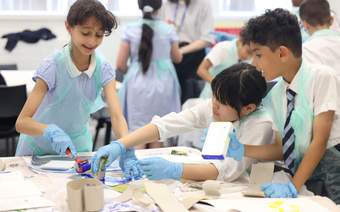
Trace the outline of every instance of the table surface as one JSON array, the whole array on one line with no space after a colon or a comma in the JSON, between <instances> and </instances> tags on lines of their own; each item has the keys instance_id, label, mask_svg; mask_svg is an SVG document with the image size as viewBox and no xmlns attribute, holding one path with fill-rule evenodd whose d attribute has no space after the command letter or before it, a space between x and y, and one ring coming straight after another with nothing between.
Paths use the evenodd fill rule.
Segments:
<instances>
[{"instance_id":1,"label":"table surface","mask_svg":"<svg viewBox=\"0 0 340 212\"><path fill-rule=\"evenodd\" d=\"M30 162L30 157L9 157L5 158L0 158L6 163L7 167L6 171L20 171L26 180L32 181L38 188L42 193L43 197L55 203L56 207L53 211L68 211L66 199L66 185L72 178L73 174L55 173L43 172L45 173L37 172L29 168L27 164L31 163ZM325 197L314 196L312 197L302 197L304 198L308 198L314 202L332 211L340 211L340 208L335 205L331 200ZM110 189L104 189L104 202L109 203L113 198L118 196L120 193ZM233 198L237 197L237 201L245 201L248 205L249 201L249 198L242 197L239 191L229 197ZM149 152L153 155L155 155L155 150L153 149L151 150L147 150L137 151L137 155L144 155ZM194 207L191 211L208 211L200 207ZM225 198L226 204L231 199ZM168 147L166 151L170 151ZM218 200L223 202L223 199ZM92 152L87 154L93 154Z\"/></svg>"}]
</instances>

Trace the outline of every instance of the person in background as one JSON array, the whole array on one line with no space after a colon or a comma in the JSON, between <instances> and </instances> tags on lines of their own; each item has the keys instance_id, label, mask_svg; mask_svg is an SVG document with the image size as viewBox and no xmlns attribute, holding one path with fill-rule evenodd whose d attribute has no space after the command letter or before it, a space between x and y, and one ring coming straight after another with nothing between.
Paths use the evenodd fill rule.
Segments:
<instances>
[{"instance_id":1,"label":"person in background","mask_svg":"<svg viewBox=\"0 0 340 212\"><path fill-rule=\"evenodd\" d=\"M231 41L226 41L220 42L214 46L212 50L208 54L202 62L198 68L197 73L202 79L206 81L205 85L200 95L200 98L212 98L212 93L210 84L214 77L223 70L241 61L245 61L251 58L251 53L249 45L243 43L242 38L240 37Z\"/></svg>"},{"instance_id":2,"label":"person in background","mask_svg":"<svg viewBox=\"0 0 340 212\"><path fill-rule=\"evenodd\" d=\"M69 43L42 63L35 73L33 79L36 83L16 122L16 130L21 133L16 153L17 156L55 154L65 155L68 148L73 157L79 152L91 152L93 144L88 122L91 114L104 106L101 95L103 89L115 134L118 138L128 133L127 125L121 110L115 86L115 71L95 50L103 41L104 36L109 36L112 30L118 26L113 14L109 11L97 0L77 0L71 7L67 15L65 26L71 38Z\"/></svg>"},{"instance_id":3,"label":"person in background","mask_svg":"<svg viewBox=\"0 0 340 212\"><path fill-rule=\"evenodd\" d=\"M299 8L302 3L305 0L292 0L293 9L292 12L294 14L297 16L300 23L300 24L302 39L303 44L309 37L310 36L306 29L305 29L303 24L301 22L299 18L300 18L299 13ZM335 14L334 10L331 15L332 15L333 19L333 21L331 25L331 29L333 30L340 31L340 26L337 18L338 17L336 16L340 14Z\"/></svg>"},{"instance_id":4,"label":"person in background","mask_svg":"<svg viewBox=\"0 0 340 212\"><path fill-rule=\"evenodd\" d=\"M243 32L244 41L249 43L254 55L253 62L263 74L267 81L280 77L275 85L264 99L263 104L274 120L277 131L277 138L274 143L260 146L244 145L233 138L230 145L237 147L228 151L228 156L239 159L245 156L260 160L283 160L284 164L283 168L290 176L285 183L270 183L261 186L267 198L295 198L308 179L322 181L325 185L326 195L336 203L340 204L340 177L339 173L340 167L340 147L339 90L337 89L339 82L335 71L327 66L316 64L311 65L308 61L302 59L302 42L299 24L296 16L283 9L268 10L262 15L249 20Z\"/></svg>"},{"instance_id":5,"label":"person in background","mask_svg":"<svg viewBox=\"0 0 340 212\"><path fill-rule=\"evenodd\" d=\"M266 83L260 72L252 65L243 63L239 63L232 66L219 73L212 81L213 98L208 99L201 103L191 108L178 113L171 113L163 117L156 117L147 125L139 129L107 146L100 148L92 159L93 172L97 172L100 158L105 157L109 158L107 165L113 162L126 149L136 145L143 144L156 140L163 140L170 137L194 130L207 128L213 121L218 122L222 121L227 122L233 122L236 132L242 143L257 145L272 143L274 139L274 133L272 120L260 105L266 91ZM245 172L255 160L249 158L245 158L241 161L236 161L230 158L223 161L215 161L209 164L191 164L175 163L159 158L154 157L139 161L144 174L150 179L155 180L168 178L178 180L182 178L194 180L200 180L215 179L227 181L232 181L237 179L245 173ZM132 173L135 178L141 177L142 173Z\"/></svg>"},{"instance_id":6,"label":"person in background","mask_svg":"<svg viewBox=\"0 0 340 212\"><path fill-rule=\"evenodd\" d=\"M137 21L128 25L124 31L117 59L117 71L126 72L119 94L123 108L124 114L128 123L129 131L133 131L141 127L150 122L153 116L157 115L162 116L171 112L179 112L181 107L180 100L180 89L174 66L172 62L179 63L182 58L178 45L178 38L174 27L155 17L162 4L162 0L139 0L138 4L143 13L143 19ZM148 147L160 147L159 142L149 143ZM127 62L130 57L130 63L128 68Z\"/></svg>"},{"instance_id":7,"label":"person in background","mask_svg":"<svg viewBox=\"0 0 340 212\"><path fill-rule=\"evenodd\" d=\"M329 28L331 27L333 20L330 10L330 6L327 0L308 0L301 3L299 12L300 18L306 30L310 36L303 44L302 54L304 58L309 62L315 64L322 64L327 65L331 67L336 71L338 76L340 76L340 32Z\"/></svg>"},{"instance_id":8,"label":"person in background","mask_svg":"<svg viewBox=\"0 0 340 212\"><path fill-rule=\"evenodd\" d=\"M196 71L205 56L205 47L213 44L214 40L213 35L208 33L213 32L213 24L212 1L208 0L166 0L159 14L162 19L175 26L179 36L180 50L183 55L183 59L181 63L175 65L176 71L181 88L181 103L183 103L189 98L198 97L199 93L196 94L193 89L197 83L198 78Z\"/></svg>"}]
</instances>

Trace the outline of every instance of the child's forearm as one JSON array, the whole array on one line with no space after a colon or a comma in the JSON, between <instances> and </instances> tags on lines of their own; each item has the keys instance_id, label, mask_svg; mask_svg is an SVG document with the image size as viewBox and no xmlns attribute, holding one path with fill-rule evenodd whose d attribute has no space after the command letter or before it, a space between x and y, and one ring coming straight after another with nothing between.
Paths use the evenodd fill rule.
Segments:
<instances>
[{"instance_id":1,"label":"child's forearm","mask_svg":"<svg viewBox=\"0 0 340 212\"><path fill-rule=\"evenodd\" d=\"M136 130L133 132L119 139L120 142L123 143L126 148L129 148L138 145L146 144L160 139L160 137L158 129L156 125L152 124L149 124L145 126Z\"/></svg>"},{"instance_id":2,"label":"child's forearm","mask_svg":"<svg viewBox=\"0 0 340 212\"><path fill-rule=\"evenodd\" d=\"M283 158L281 141L280 136L277 134L276 133L275 143L271 144L267 144L258 146L252 145L245 145L245 156L259 160L265 161L282 160Z\"/></svg>"},{"instance_id":3,"label":"child's forearm","mask_svg":"<svg viewBox=\"0 0 340 212\"><path fill-rule=\"evenodd\" d=\"M216 180L216 179L218 175L218 171L214 165L212 164L184 164L183 167L183 171L182 178L190 180L200 181L211 180Z\"/></svg>"},{"instance_id":4,"label":"child's forearm","mask_svg":"<svg viewBox=\"0 0 340 212\"><path fill-rule=\"evenodd\" d=\"M112 118L111 120L112 124L112 128L114 132L116 137L119 138L120 138L128 134L128 127L126 121L123 116L119 116L121 117ZM113 117L115 116L110 116Z\"/></svg>"},{"instance_id":5,"label":"child's forearm","mask_svg":"<svg viewBox=\"0 0 340 212\"><path fill-rule=\"evenodd\" d=\"M34 120L30 117L21 118L19 117L16 123L16 130L21 133L23 133L32 136L42 136L45 128L47 128L47 125L42 123L40 123Z\"/></svg>"},{"instance_id":6,"label":"child's forearm","mask_svg":"<svg viewBox=\"0 0 340 212\"><path fill-rule=\"evenodd\" d=\"M324 145L317 144L312 142L304 155L303 159L300 164L293 178L293 183L298 191L299 191L304 184L309 178L313 173L323 156L326 150L326 146Z\"/></svg>"}]
</instances>

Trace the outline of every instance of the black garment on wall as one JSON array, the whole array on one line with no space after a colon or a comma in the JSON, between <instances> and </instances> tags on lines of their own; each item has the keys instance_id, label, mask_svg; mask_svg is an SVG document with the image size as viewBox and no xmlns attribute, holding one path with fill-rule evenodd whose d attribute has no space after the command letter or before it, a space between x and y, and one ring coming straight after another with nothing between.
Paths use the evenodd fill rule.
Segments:
<instances>
[{"instance_id":1,"label":"black garment on wall","mask_svg":"<svg viewBox=\"0 0 340 212\"><path fill-rule=\"evenodd\" d=\"M56 35L51 32L52 31L46 28L42 28L34 31L29 30L25 30L21 32L13 33L6 34L2 36L2 38L6 38L8 39L5 47L6 50L11 51L14 49L17 44L18 41L23 41L27 43L36 43L40 40L48 40L56 38Z\"/></svg>"}]
</instances>

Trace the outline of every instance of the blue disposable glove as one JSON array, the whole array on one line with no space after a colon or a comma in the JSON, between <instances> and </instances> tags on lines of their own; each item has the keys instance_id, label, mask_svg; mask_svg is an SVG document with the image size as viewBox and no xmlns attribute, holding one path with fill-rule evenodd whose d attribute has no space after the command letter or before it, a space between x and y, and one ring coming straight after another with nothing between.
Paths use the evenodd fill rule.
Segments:
<instances>
[{"instance_id":1,"label":"blue disposable glove","mask_svg":"<svg viewBox=\"0 0 340 212\"><path fill-rule=\"evenodd\" d=\"M275 198L296 198L298 194L298 193L295 187L292 182L290 182L286 184L284 183L269 183L261 185L261 189L265 194L266 197Z\"/></svg>"},{"instance_id":2,"label":"blue disposable glove","mask_svg":"<svg viewBox=\"0 0 340 212\"><path fill-rule=\"evenodd\" d=\"M76 148L72 142L70 137L60 128L56 125L51 123L48 127L44 129L43 134L43 138L48 141L51 145L53 150L60 155L66 155L66 150L69 149L72 155L74 158L77 154Z\"/></svg>"},{"instance_id":3,"label":"blue disposable glove","mask_svg":"<svg viewBox=\"0 0 340 212\"><path fill-rule=\"evenodd\" d=\"M105 163L105 168L109 167L113 161L117 159L120 155L125 154L126 150L125 146L118 141L112 141L111 143L98 149L98 150L91 160L91 168L93 173L96 174L98 171L101 158L107 158L106 165Z\"/></svg>"},{"instance_id":4,"label":"blue disposable glove","mask_svg":"<svg viewBox=\"0 0 340 212\"><path fill-rule=\"evenodd\" d=\"M132 148L128 149L127 149L126 153L121 155L120 158L119 165L123 172L126 179L130 179L137 180L142 178L143 176L143 172L141 168L138 160L135 155L135 150Z\"/></svg>"},{"instance_id":5,"label":"blue disposable glove","mask_svg":"<svg viewBox=\"0 0 340 212\"><path fill-rule=\"evenodd\" d=\"M242 160L244 155L244 145L240 143L236 135L236 133L234 129L229 135L230 139L230 141L227 152L227 157L230 157L238 161Z\"/></svg>"},{"instance_id":6,"label":"blue disposable glove","mask_svg":"<svg viewBox=\"0 0 340 212\"><path fill-rule=\"evenodd\" d=\"M140 164L142 169L144 173L150 180L171 179L179 180L181 178L183 171L183 165L184 164L180 163L171 162L162 158L158 157L150 157L152 158L148 158L140 160Z\"/></svg>"}]
</instances>

